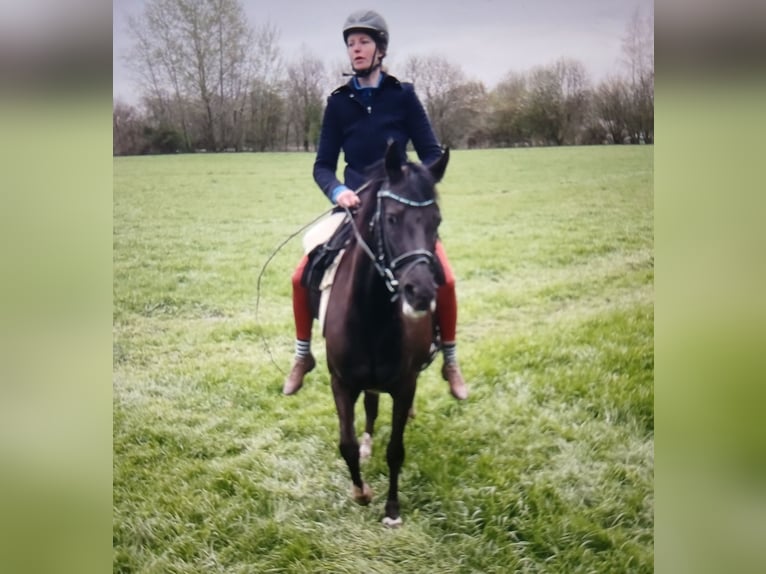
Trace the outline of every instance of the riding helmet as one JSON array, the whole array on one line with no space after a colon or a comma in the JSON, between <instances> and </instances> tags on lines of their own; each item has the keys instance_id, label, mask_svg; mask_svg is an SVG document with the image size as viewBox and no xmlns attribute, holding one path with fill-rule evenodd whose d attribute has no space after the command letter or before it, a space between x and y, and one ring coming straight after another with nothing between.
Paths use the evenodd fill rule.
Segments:
<instances>
[{"instance_id":1,"label":"riding helmet","mask_svg":"<svg viewBox=\"0 0 766 574\"><path fill-rule=\"evenodd\" d=\"M370 10L358 10L348 16L343 28L343 34L344 42L347 42L348 36L354 32L362 32L371 36L381 52L387 52L389 37L387 24L382 16L377 12Z\"/></svg>"}]
</instances>

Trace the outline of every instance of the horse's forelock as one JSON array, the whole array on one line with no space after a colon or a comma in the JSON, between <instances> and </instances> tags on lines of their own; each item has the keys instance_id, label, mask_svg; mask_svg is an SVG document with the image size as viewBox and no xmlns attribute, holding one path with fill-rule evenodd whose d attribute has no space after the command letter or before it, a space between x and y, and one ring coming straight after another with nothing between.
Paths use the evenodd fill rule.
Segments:
<instances>
[{"instance_id":1,"label":"horse's forelock","mask_svg":"<svg viewBox=\"0 0 766 574\"><path fill-rule=\"evenodd\" d=\"M430 172L424 165L407 162L405 169L405 178L395 187L397 194L416 202L421 202L433 200L437 200L438 198L433 177Z\"/></svg>"}]
</instances>

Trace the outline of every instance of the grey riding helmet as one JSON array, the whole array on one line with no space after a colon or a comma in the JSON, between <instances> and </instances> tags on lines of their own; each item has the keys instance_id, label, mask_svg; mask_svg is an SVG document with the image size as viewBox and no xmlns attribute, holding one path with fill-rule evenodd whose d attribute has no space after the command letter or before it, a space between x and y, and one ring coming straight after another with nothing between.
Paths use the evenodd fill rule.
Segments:
<instances>
[{"instance_id":1,"label":"grey riding helmet","mask_svg":"<svg viewBox=\"0 0 766 574\"><path fill-rule=\"evenodd\" d=\"M383 17L375 11L369 10L359 10L348 16L343 28L343 33L344 43L347 43L348 36L354 32L362 32L371 36L381 52L387 52L389 38L388 27Z\"/></svg>"}]
</instances>

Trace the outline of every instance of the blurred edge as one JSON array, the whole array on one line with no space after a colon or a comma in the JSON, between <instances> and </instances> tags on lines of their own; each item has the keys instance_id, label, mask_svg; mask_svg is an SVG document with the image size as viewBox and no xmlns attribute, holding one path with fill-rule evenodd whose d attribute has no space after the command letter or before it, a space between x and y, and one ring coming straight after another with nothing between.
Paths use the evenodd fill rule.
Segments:
<instances>
[{"instance_id":1,"label":"blurred edge","mask_svg":"<svg viewBox=\"0 0 766 574\"><path fill-rule=\"evenodd\" d=\"M0 304L0 564L1 572L103 572L111 570L111 253L112 176L110 99L111 55L109 28L112 6L94 0L64 1L36 0L0 8L0 152L0 216L2 220L2 282Z\"/></svg>"},{"instance_id":2,"label":"blurred edge","mask_svg":"<svg viewBox=\"0 0 766 574\"><path fill-rule=\"evenodd\" d=\"M676 78L685 78L691 81L705 79L715 81L722 76L740 75L745 79L766 71L766 8L763 3L752 0L714 0L703 3L692 0L667 0L655 6L655 51L660 54L660 63L657 67L658 74L666 71Z\"/></svg>"},{"instance_id":3,"label":"blurred edge","mask_svg":"<svg viewBox=\"0 0 766 574\"><path fill-rule=\"evenodd\" d=\"M764 544L766 525L766 435L761 412L766 400L766 298L766 196L763 183L764 139L766 132L766 10L762 3L738 1L703 4L675 0L656 7L656 49L660 56L656 69L655 221L656 269L656 469L655 564L657 573L762 572L766 563Z\"/></svg>"}]
</instances>

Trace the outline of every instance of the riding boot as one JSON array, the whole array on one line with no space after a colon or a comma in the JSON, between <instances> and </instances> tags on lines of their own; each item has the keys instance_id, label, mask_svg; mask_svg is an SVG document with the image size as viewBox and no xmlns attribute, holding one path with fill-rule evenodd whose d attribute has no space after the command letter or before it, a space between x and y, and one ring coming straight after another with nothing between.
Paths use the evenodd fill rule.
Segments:
<instances>
[{"instance_id":1,"label":"riding boot","mask_svg":"<svg viewBox=\"0 0 766 574\"><path fill-rule=\"evenodd\" d=\"M458 400L465 400L468 396L468 390L457 362L444 362L442 369L442 376L449 384L451 394Z\"/></svg>"},{"instance_id":2,"label":"riding boot","mask_svg":"<svg viewBox=\"0 0 766 574\"><path fill-rule=\"evenodd\" d=\"M313 355L309 353L307 356L296 358L292 368L284 383L283 390L283 395L292 395L302 388L304 376L315 368L316 363Z\"/></svg>"}]
</instances>

